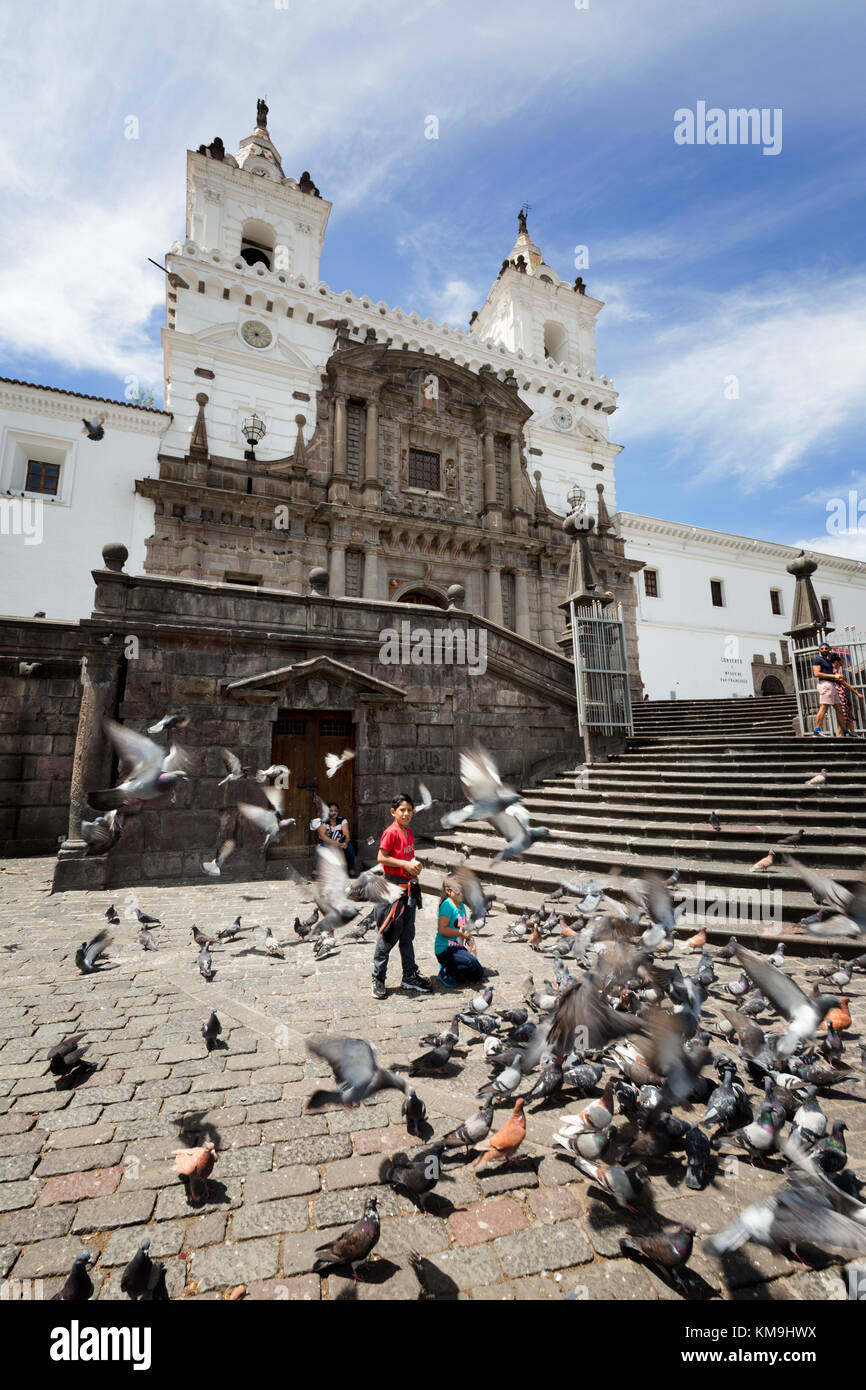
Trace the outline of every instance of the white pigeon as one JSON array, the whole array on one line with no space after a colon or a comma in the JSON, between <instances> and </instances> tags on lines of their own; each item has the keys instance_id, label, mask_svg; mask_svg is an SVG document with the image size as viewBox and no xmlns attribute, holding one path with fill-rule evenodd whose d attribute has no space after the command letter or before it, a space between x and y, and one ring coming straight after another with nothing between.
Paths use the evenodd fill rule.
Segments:
<instances>
[{"instance_id":1,"label":"white pigeon","mask_svg":"<svg viewBox=\"0 0 866 1390\"><path fill-rule=\"evenodd\" d=\"M816 775L806 781L805 785L814 785L819 786L824 784L828 779L827 768L822 768Z\"/></svg>"},{"instance_id":2,"label":"white pigeon","mask_svg":"<svg viewBox=\"0 0 866 1390\"><path fill-rule=\"evenodd\" d=\"M332 778L341 766L355 757L355 752L351 749L344 749L341 755L331 753L325 754L325 758L326 774L328 778Z\"/></svg>"},{"instance_id":3,"label":"white pigeon","mask_svg":"<svg viewBox=\"0 0 866 1390\"><path fill-rule=\"evenodd\" d=\"M428 809L434 804L434 800L425 784L419 782L419 791L421 798L421 802L413 807L416 814Z\"/></svg>"}]
</instances>

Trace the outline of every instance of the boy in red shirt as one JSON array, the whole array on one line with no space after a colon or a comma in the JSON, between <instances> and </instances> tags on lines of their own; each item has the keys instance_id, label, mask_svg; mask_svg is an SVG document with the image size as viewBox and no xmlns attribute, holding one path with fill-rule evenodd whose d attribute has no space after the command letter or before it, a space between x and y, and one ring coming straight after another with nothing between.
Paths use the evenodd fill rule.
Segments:
<instances>
[{"instance_id":1,"label":"boy in red shirt","mask_svg":"<svg viewBox=\"0 0 866 1390\"><path fill-rule=\"evenodd\" d=\"M391 804L392 823L382 835L377 858L388 881L404 886L401 896L393 903L383 905L378 917L378 934L374 954L371 993L377 999L387 998L385 980L389 955L394 945L399 944L403 975L402 988L409 993L428 994L432 992L430 983L419 973L414 955L415 913L421 902L421 894L417 880L422 867L415 857L414 837L409 827L414 811L414 801L407 795L399 793Z\"/></svg>"}]
</instances>

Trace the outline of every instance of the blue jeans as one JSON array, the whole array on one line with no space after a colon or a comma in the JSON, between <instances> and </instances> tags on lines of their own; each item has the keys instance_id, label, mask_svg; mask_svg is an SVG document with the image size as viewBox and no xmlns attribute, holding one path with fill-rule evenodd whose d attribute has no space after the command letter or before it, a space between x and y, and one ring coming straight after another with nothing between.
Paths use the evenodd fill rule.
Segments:
<instances>
[{"instance_id":1,"label":"blue jeans","mask_svg":"<svg viewBox=\"0 0 866 1390\"><path fill-rule=\"evenodd\" d=\"M479 982L483 977L483 969L478 959L464 947L452 945L436 957L440 965L449 977L460 982Z\"/></svg>"}]
</instances>

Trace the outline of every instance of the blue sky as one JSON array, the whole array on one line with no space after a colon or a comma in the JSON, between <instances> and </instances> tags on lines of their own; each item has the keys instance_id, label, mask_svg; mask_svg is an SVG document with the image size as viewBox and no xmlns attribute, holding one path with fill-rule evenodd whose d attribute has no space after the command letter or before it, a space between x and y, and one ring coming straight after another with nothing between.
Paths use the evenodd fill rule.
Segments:
<instances>
[{"instance_id":1,"label":"blue sky","mask_svg":"<svg viewBox=\"0 0 866 1390\"><path fill-rule=\"evenodd\" d=\"M691 0L686 6L666 0L537 0L533 9L511 0L287 0L184 0L44 2L0 17L5 72L0 153L0 374L121 398L128 375L160 388L163 279L147 262L183 233L185 150L220 134L231 151L254 124L256 96L268 95L270 130L290 174L308 168L334 206L320 269L327 283L458 324L480 305L514 237L516 209L527 200L530 230L550 264L570 279L575 245L589 248L588 289L607 303L598 320L597 365L622 393L610 437L625 447L617 463L618 505L627 509L866 558L866 533L825 534L826 500L858 488L866 499L866 293L862 61L866 15L858 0ZM673 141L674 112L702 101L710 107L782 108L782 150L766 157L759 146L679 146ZM424 139L425 117L439 119L439 140ZM128 114L139 118L139 139L123 138Z\"/></svg>"}]
</instances>

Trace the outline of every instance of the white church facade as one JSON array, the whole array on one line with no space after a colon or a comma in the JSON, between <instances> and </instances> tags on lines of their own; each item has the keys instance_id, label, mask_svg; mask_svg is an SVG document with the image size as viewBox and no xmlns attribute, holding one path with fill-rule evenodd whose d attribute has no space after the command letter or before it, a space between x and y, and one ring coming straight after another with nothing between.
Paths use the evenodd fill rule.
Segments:
<instances>
[{"instance_id":1,"label":"white church facade","mask_svg":"<svg viewBox=\"0 0 866 1390\"><path fill-rule=\"evenodd\" d=\"M759 692L767 677L757 668L787 665L785 639L795 583L784 567L797 553L793 548L616 510L615 461L622 448L609 438L618 397L611 378L596 373L595 322L604 305L547 266L520 213L516 240L469 329L443 324L351 289L335 290L319 277L330 207L308 175L287 176L260 102L256 128L231 156L218 138L188 155L185 235L166 254L165 405L160 411L9 380L0 381L0 587L7 616L74 620L90 614L93 588L89 572L106 540L126 546L128 573L161 572L173 557L179 577L213 580L212 541L190 539L190 482L181 482L185 461L202 453L242 465L245 457L290 477L320 445L342 463L296 498L309 508L305 540L320 540L333 594L387 600L406 588L388 558L413 541L376 521L390 506L417 523L429 508L441 527L450 515L479 530L459 556L444 543L424 554L427 578L451 554L455 579L484 616L553 649L564 624L558 606L565 573L556 551L575 487L592 513L600 506L611 535L624 542L621 584L634 584L637 656L645 694L654 699L746 696ZM866 628L866 563L821 554L814 584L833 626ZM380 405L385 369L382 350L414 367L426 356L451 369L423 376L411 410L392 422ZM228 540L230 530L264 524L254 516L238 518L238 476L226 479L227 521L208 508L210 525L227 527L225 545L254 554L256 546ZM478 441L436 423L440 377L451 407L474 419ZM251 559L233 581L274 585L274 565ZM80 421L104 415L104 439L92 441ZM286 588L298 584L303 563L286 553ZM321 502L345 507L345 517L324 524ZM270 494L248 479L260 514ZM488 383L483 400L469 388L470 379ZM187 527L182 546L172 526L175 520Z\"/></svg>"}]
</instances>

